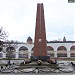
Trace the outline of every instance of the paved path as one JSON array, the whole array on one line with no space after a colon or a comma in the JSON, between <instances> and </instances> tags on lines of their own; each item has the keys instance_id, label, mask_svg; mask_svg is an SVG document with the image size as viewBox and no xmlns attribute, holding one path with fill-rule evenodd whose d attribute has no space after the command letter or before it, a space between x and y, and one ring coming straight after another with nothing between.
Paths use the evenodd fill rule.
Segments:
<instances>
[{"instance_id":1,"label":"paved path","mask_svg":"<svg viewBox=\"0 0 75 75\"><path fill-rule=\"evenodd\" d=\"M37 74L39 75L75 75L75 73L47 73L49 74L44 73L40 74L41 73ZM37 75L36 73L29 74L29 73L17 74L13 74L9 73L11 74L0 74L1 75Z\"/></svg>"}]
</instances>

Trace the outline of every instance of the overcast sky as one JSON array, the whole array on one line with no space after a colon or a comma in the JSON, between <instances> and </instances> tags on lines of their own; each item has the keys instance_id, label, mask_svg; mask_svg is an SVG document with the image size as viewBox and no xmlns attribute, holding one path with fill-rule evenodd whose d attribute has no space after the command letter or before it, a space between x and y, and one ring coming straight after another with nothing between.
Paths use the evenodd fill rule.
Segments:
<instances>
[{"instance_id":1,"label":"overcast sky","mask_svg":"<svg viewBox=\"0 0 75 75\"><path fill-rule=\"evenodd\" d=\"M45 19L46 33L46 37L48 41L55 40L62 40L64 36L65 36L67 40L74 40L74 14L75 10L74 12L75 6L74 8L75 4L73 3L68 3L68 0L0 0L0 27L2 26L5 30L5 31L9 33L8 40L15 40L22 41L26 42L26 39L30 36L31 36L33 40L34 38L35 29L36 17L37 3L43 3L44 5L44 11Z\"/></svg>"}]
</instances>

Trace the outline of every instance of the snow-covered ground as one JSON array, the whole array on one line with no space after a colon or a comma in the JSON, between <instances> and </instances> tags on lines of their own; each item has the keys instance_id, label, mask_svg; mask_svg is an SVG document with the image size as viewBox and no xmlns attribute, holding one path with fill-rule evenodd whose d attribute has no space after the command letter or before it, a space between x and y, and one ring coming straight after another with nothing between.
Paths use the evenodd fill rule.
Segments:
<instances>
[{"instance_id":1,"label":"snow-covered ground","mask_svg":"<svg viewBox=\"0 0 75 75\"><path fill-rule=\"evenodd\" d=\"M69 73L70 72L75 73L75 69L72 67L71 62L73 62L75 65L75 61L58 61L57 60L58 66L61 68L56 70L48 68L39 70L41 72L52 72L57 73L62 72L60 73L64 72L62 73L67 72ZM16 66L13 66L13 67L12 66L10 70L7 69L6 71L6 69L2 71L4 72L8 71L6 72L11 72L13 70L13 72L16 72L14 73L19 72L28 72L35 71L36 74L36 72L35 68L26 69L22 69L20 70L14 69L14 70L12 69ZM12 64L13 62L17 64L19 64L24 61L11 61ZM1 62L0 60L0 64L4 64L2 63L6 64L8 62L3 60ZM4 68L5 68L5 67L4 66ZM72 74L71 73L71 75L72 75Z\"/></svg>"}]
</instances>

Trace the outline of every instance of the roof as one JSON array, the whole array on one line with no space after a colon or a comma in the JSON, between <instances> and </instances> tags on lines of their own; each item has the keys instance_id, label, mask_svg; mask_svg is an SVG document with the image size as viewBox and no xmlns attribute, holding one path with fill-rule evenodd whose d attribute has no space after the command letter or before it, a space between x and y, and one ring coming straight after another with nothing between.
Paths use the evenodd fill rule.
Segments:
<instances>
[{"instance_id":1,"label":"roof","mask_svg":"<svg viewBox=\"0 0 75 75\"><path fill-rule=\"evenodd\" d=\"M47 41L47 43L75 43L75 41Z\"/></svg>"},{"instance_id":2,"label":"roof","mask_svg":"<svg viewBox=\"0 0 75 75\"><path fill-rule=\"evenodd\" d=\"M33 38L29 37L28 36L27 41L32 41L32 39Z\"/></svg>"}]
</instances>

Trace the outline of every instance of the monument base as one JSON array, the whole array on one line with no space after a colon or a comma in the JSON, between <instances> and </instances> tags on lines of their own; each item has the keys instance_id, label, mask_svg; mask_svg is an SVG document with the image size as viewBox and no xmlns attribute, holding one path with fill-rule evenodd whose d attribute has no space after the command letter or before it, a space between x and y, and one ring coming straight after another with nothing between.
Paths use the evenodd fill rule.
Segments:
<instances>
[{"instance_id":1,"label":"monument base","mask_svg":"<svg viewBox=\"0 0 75 75\"><path fill-rule=\"evenodd\" d=\"M45 61L51 57L49 56L31 56L31 61L36 61L40 60Z\"/></svg>"}]
</instances>

